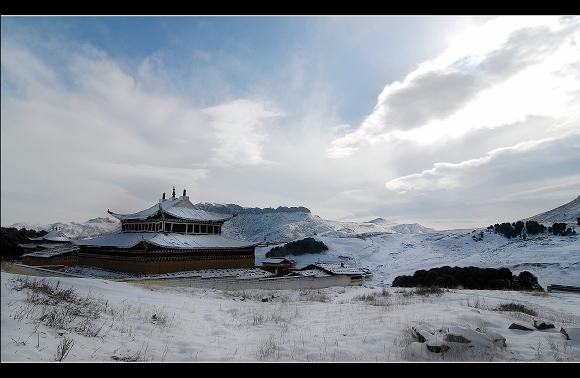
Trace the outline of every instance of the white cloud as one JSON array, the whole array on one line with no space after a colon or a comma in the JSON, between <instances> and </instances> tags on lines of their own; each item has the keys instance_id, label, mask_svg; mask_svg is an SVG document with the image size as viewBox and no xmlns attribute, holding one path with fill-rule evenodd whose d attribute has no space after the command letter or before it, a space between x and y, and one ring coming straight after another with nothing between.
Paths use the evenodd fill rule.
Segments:
<instances>
[{"instance_id":1,"label":"white cloud","mask_svg":"<svg viewBox=\"0 0 580 378\"><path fill-rule=\"evenodd\" d=\"M204 109L202 113L210 117L209 124L210 130L202 132L208 140L214 139L218 145L211 148L213 155L209 160L208 164L219 166L246 165L271 165L276 163L262 158L262 145L269 140L263 125L263 120L274 117L278 117L283 115L280 111L274 110L261 103L247 100L237 100L230 103Z\"/></svg>"},{"instance_id":2,"label":"white cloud","mask_svg":"<svg viewBox=\"0 0 580 378\"><path fill-rule=\"evenodd\" d=\"M241 99L206 108L197 108L187 103L184 98L158 91L146 91L156 79L154 71L149 68L151 60L147 59L140 67L139 74L134 76L118 63L99 50L86 46L82 50L60 57L66 64L57 69L31 51L4 47L3 43L2 54L3 86L2 115L2 192L17 192L17 187L38 188L41 181L46 191L63 192L72 186L75 192L92 192L84 184L77 187L70 183L71 176L95 187L101 186L98 182L113 182L132 196L143 199L151 196L151 185L164 190L173 183L193 187L210 175L209 166L227 166L268 165L277 164L262 157L263 146L268 140L265 124L269 119L283 116L282 112L258 101ZM139 81L144 77L146 86L142 86Z\"/></svg>"},{"instance_id":3,"label":"white cloud","mask_svg":"<svg viewBox=\"0 0 580 378\"><path fill-rule=\"evenodd\" d=\"M174 39L175 30L154 40L125 33L117 40L111 19L101 32L70 36L69 24L80 30L87 26L72 19L60 19L57 25L43 18L43 27L15 18L2 19L2 217L9 215L14 222L45 216L51 222L64 208L79 221L103 214L105 208L128 213L150 205L150 201L175 185L177 190L187 189L194 200L234 202L251 207L306 206L322 217L349 216L394 216L407 219L429 213L435 218L460 206L463 212L477 191L490 201L539 188L557 188L550 198L564 198L577 178L570 167L577 154L571 150L569 159L555 160L559 151L570 151L570 145L560 136L577 132L580 116L579 18L537 17L495 18L482 27L472 28L490 17L386 17L310 18L275 31L288 37L285 44L275 43L240 20L221 20L224 30L216 30L212 19L207 19L208 38ZM43 195L20 189L43 187ZM528 143L540 143L528 151L521 150ZM467 29L472 31L464 38L455 37ZM449 38L455 44L445 52ZM526 174L531 164L536 175Z\"/></svg>"},{"instance_id":4,"label":"white cloud","mask_svg":"<svg viewBox=\"0 0 580 378\"><path fill-rule=\"evenodd\" d=\"M386 188L399 193L415 192L419 193L440 191L453 192L459 189L464 193L480 196L487 196L486 190L493 188L493 196L502 192L502 187L510 187L517 186L522 190L534 187L538 182L558 180L557 176L579 176L575 167L580 159L580 134L570 133L560 137L543 140L531 140L512 147L500 148L490 152L485 156L454 164L448 163L435 163L432 168L419 173L393 179L386 183Z\"/></svg>"},{"instance_id":5,"label":"white cloud","mask_svg":"<svg viewBox=\"0 0 580 378\"><path fill-rule=\"evenodd\" d=\"M546 115L559 118L578 97L576 88L580 87L580 77L578 73L577 58L580 54L580 48L572 42L580 36L580 19L574 19L562 24L551 18L533 18L526 22L526 18L517 18L517 22L511 23L504 19L492 20L483 29L494 43L482 39L480 34L470 51L465 47L452 49L454 55L446 54L432 62L426 63L413 72L402 82L393 82L384 88L373 111L356 130L347 132L344 136L333 141L327 152L328 157L343 157L350 156L366 144L374 144L395 139L409 139L418 143L440 142L481 127L498 127L512 124L531 115ZM480 39L483 47L477 47ZM493 31L501 28L499 34Z\"/></svg>"}]
</instances>

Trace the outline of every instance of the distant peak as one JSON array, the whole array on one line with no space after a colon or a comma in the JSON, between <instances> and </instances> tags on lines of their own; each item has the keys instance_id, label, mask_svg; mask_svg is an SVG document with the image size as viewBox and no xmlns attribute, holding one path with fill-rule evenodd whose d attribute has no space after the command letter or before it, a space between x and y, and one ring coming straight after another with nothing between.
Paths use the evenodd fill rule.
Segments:
<instances>
[{"instance_id":1,"label":"distant peak","mask_svg":"<svg viewBox=\"0 0 580 378\"><path fill-rule=\"evenodd\" d=\"M115 222L110 219L111 218L105 217L96 217L98 218L93 218L88 220L87 223L104 223L102 222L108 223Z\"/></svg>"},{"instance_id":2,"label":"distant peak","mask_svg":"<svg viewBox=\"0 0 580 378\"><path fill-rule=\"evenodd\" d=\"M387 219L381 218L383 217L379 217L372 220L363 222L363 223L367 223L384 226L391 226L397 224L392 221Z\"/></svg>"}]
</instances>

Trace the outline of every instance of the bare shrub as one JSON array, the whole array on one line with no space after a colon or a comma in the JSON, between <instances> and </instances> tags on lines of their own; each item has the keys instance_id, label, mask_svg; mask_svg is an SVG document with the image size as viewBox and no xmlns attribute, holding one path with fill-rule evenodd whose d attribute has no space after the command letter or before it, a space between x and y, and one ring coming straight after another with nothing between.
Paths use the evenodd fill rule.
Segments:
<instances>
[{"instance_id":1,"label":"bare shrub","mask_svg":"<svg viewBox=\"0 0 580 378\"><path fill-rule=\"evenodd\" d=\"M417 295L428 297L428 296L433 295L439 296L443 294L444 290L438 286L431 286L429 287L418 287L414 290Z\"/></svg>"},{"instance_id":2,"label":"bare shrub","mask_svg":"<svg viewBox=\"0 0 580 378\"><path fill-rule=\"evenodd\" d=\"M375 294L373 293L363 293L363 294L356 296L352 299L359 301L368 302L372 302L376 300Z\"/></svg>"},{"instance_id":3,"label":"bare shrub","mask_svg":"<svg viewBox=\"0 0 580 378\"><path fill-rule=\"evenodd\" d=\"M14 340L12 337L12 340L16 345L21 346L26 346L30 337L30 336L25 340L21 340L19 337L18 340Z\"/></svg>"},{"instance_id":4,"label":"bare shrub","mask_svg":"<svg viewBox=\"0 0 580 378\"><path fill-rule=\"evenodd\" d=\"M373 306L390 306L393 304L390 298L390 294L384 287L382 293L365 293L354 297L353 300L356 301L360 301Z\"/></svg>"},{"instance_id":5,"label":"bare shrub","mask_svg":"<svg viewBox=\"0 0 580 378\"><path fill-rule=\"evenodd\" d=\"M467 306L470 307L483 310L490 310L489 306L486 304L484 300L480 299L481 298L477 296L473 299L468 298L467 301Z\"/></svg>"},{"instance_id":6,"label":"bare shrub","mask_svg":"<svg viewBox=\"0 0 580 378\"><path fill-rule=\"evenodd\" d=\"M330 297L325 290L321 289L317 290L301 290L299 294L299 300L302 301L318 302L327 303L331 301Z\"/></svg>"},{"instance_id":7,"label":"bare shrub","mask_svg":"<svg viewBox=\"0 0 580 378\"><path fill-rule=\"evenodd\" d=\"M115 356L111 356L111 360L112 359L116 361L131 362L147 362L152 361L152 357L147 356L147 352L148 346L145 342L140 347L135 353L128 355Z\"/></svg>"},{"instance_id":8,"label":"bare shrub","mask_svg":"<svg viewBox=\"0 0 580 378\"><path fill-rule=\"evenodd\" d=\"M264 320L264 316L261 314L254 314L253 326L254 325L258 325L262 324Z\"/></svg>"},{"instance_id":9,"label":"bare shrub","mask_svg":"<svg viewBox=\"0 0 580 378\"><path fill-rule=\"evenodd\" d=\"M446 291L438 286L433 286L435 285L428 287L421 286L414 288L411 290L406 290L402 292L403 297L411 297L416 295L425 297L429 297L431 295L441 296Z\"/></svg>"},{"instance_id":10,"label":"bare shrub","mask_svg":"<svg viewBox=\"0 0 580 378\"><path fill-rule=\"evenodd\" d=\"M397 341L398 340L394 340L394 343L397 342L397 345L401 347L407 348L412 342L418 341L417 335L413 329L409 325L402 330L403 335L402 339Z\"/></svg>"},{"instance_id":11,"label":"bare shrub","mask_svg":"<svg viewBox=\"0 0 580 378\"><path fill-rule=\"evenodd\" d=\"M261 341L258 347L256 352L258 360L262 361L271 359L275 354L278 348L273 336L266 339Z\"/></svg>"},{"instance_id":12,"label":"bare shrub","mask_svg":"<svg viewBox=\"0 0 580 378\"><path fill-rule=\"evenodd\" d=\"M75 326L74 331L78 334L88 337L97 337L104 325L104 322L100 327L95 325L89 318L85 318L85 319Z\"/></svg>"},{"instance_id":13,"label":"bare shrub","mask_svg":"<svg viewBox=\"0 0 580 378\"><path fill-rule=\"evenodd\" d=\"M162 328L172 327L175 323L175 314L174 312L171 316L164 308L160 309L155 309L153 314L151 315L151 319L152 323L161 327Z\"/></svg>"},{"instance_id":14,"label":"bare shrub","mask_svg":"<svg viewBox=\"0 0 580 378\"><path fill-rule=\"evenodd\" d=\"M520 312L529 315L533 316L537 316L537 312L534 310L530 309L525 306L521 304L515 303L511 302L513 303L503 303L497 306L494 310L497 311L501 311Z\"/></svg>"},{"instance_id":15,"label":"bare shrub","mask_svg":"<svg viewBox=\"0 0 580 378\"><path fill-rule=\"evenodd\" d=\"M73 338L69 338L65 335L57 347L57 351L55 357L55 361L63 361L69 353L72 348L74 344Z\"/></svg>"},{"instance_id":16,"label":"bare shrub","mask_svg":"<svg viewBox=\"0 0 580 378\"><path fill-rule=\"evenodd\" d=\"M14 316L14 320L19 321L33 317L35 313L36 307L37 306L28 303L18 308L15 312Z\"/></svg>"},{"instance_id":17,"label":"bare shrub","mask_svg":"<svg viewBox=\"0 0 580 378\"><path fill-rule=\"evenodd\" d=\"M56 329L62 329L90 337L97 337L102 327L95 326L92 321L99 318L100 314L107 309L107 302L94 297L89 293L86 297L82 297L72 288L62 288L59 281L53 284L45 280L27 276L20 276L10 281L11 289L19 291L26 290L27 297L26 304L16 311L14 319L18 321L25 319L31 319L35 325L35 332L40 324ZM63 353L67 352L64 347Z\"/></svg>"},{"instance_id":18,"label":"bare shrub","mask_svg":"<svg viewBox=\"0 0 580 378\"><path fill-rule=\"evenodd\" d=\"M48 309L48 311L40 316L39 321L51 328L60 329L66 329L68 325L72 323L75 319L77 315L73 314L70 307L53 307Z\"/></svg>"}]
</instances>

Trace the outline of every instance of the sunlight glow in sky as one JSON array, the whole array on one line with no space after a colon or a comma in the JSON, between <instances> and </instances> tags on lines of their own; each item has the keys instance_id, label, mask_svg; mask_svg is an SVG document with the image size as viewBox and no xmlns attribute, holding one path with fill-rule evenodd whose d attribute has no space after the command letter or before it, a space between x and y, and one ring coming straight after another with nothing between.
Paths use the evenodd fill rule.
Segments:
<instances>
[{"instance_id":1,"label":"sunlight glow in sky","mask_svg":"<svg viewBox=\"0 0 580 378\"><path fill-rule=\"evenodd\" d=\"M2 227L17 223L83 222L111 211L128 214L152 206L165 191L186 189L192 202L234 203L246 207L304 206L324 219L365 221L381 217L400 223L417 223L438 229L475 227L524 218L566 203L579 196L580 128L580 17L544 16L483 17L477 16L201 17L1 17L1 205Z\"/></svg>"}]
</instances>

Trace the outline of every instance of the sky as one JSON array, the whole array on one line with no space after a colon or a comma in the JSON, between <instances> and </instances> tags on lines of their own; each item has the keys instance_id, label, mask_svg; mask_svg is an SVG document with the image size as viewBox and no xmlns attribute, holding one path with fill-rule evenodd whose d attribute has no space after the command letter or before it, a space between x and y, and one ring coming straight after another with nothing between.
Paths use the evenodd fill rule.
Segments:
<instances>
[{"instance_id":1,"label":"sky","mask_svg":"<svg viewBox=\"0 0 580 378\"><path fill-rule=\"evenodd\" d=\"M570 202L580 194L580 112L580 16L176 16L30 17L2 16L1 21L1 225L20 223L82 222L107 215L107 209L117 213L132 213L150 207L175 186L178 196L185 189L192 202L231 203L246 207L304 206L325 220L364 221L380 217L399 223L418 223L438 230L477 227L522 219Z\"/></svg>"},{"instance_id":2,"label":"sky","mask_svg":"<svg viewBox=\"0 0 580 378\"><path fill-rule=\"evenodd\" d=\"M35 280L33 276L18 276L16 271L1 271L1 363L53 362L65 340L73 342L63 362L115 362L119 360L166 362L501 362L548 362L563 363L580 361L580 294L571 292L556 291L541 293L535 292L448 289L441 294L418 295L413 289L393 288L390 284L398 275L412 275L417 270L445 266L508 267L515 276L526 270L533 274L544 289L553 284L580 286L577 237L546 234L508 240L499 234L485 233L481 241L476 241L464 229L423 234L386 234L369 237L316 237L330 248L325 253L291 256L300 268L312 263L341 261L350 266L370 268L374 276L361 286L335 287L313 290L256 290L223 291L204 288L178 287L172 288L113 281L101 272L75 268L77 273L92 274L91 278L51 277L36 281L64 291L72 290L84 306L76 312L61 301L56 310L25 289L18 291L18 280ZM440 343L444 334L461 335L472 341L468 347L447 343L453 348L445 355L429 352L426 345L411 337L412 328L430 330ZM510 328L514 323L532 328L535 321L554 326L543 330L526 331ZM271 246L256 248L256 265L260 265ZM501 305L534 311L535 315L517 311L498 311ZM67 310L70 317L62 327L58 325ZM489 341L504 338L506 346ZM566 340L560 329L565 329L571 340Z\"/></svg>"}]
</instances>

